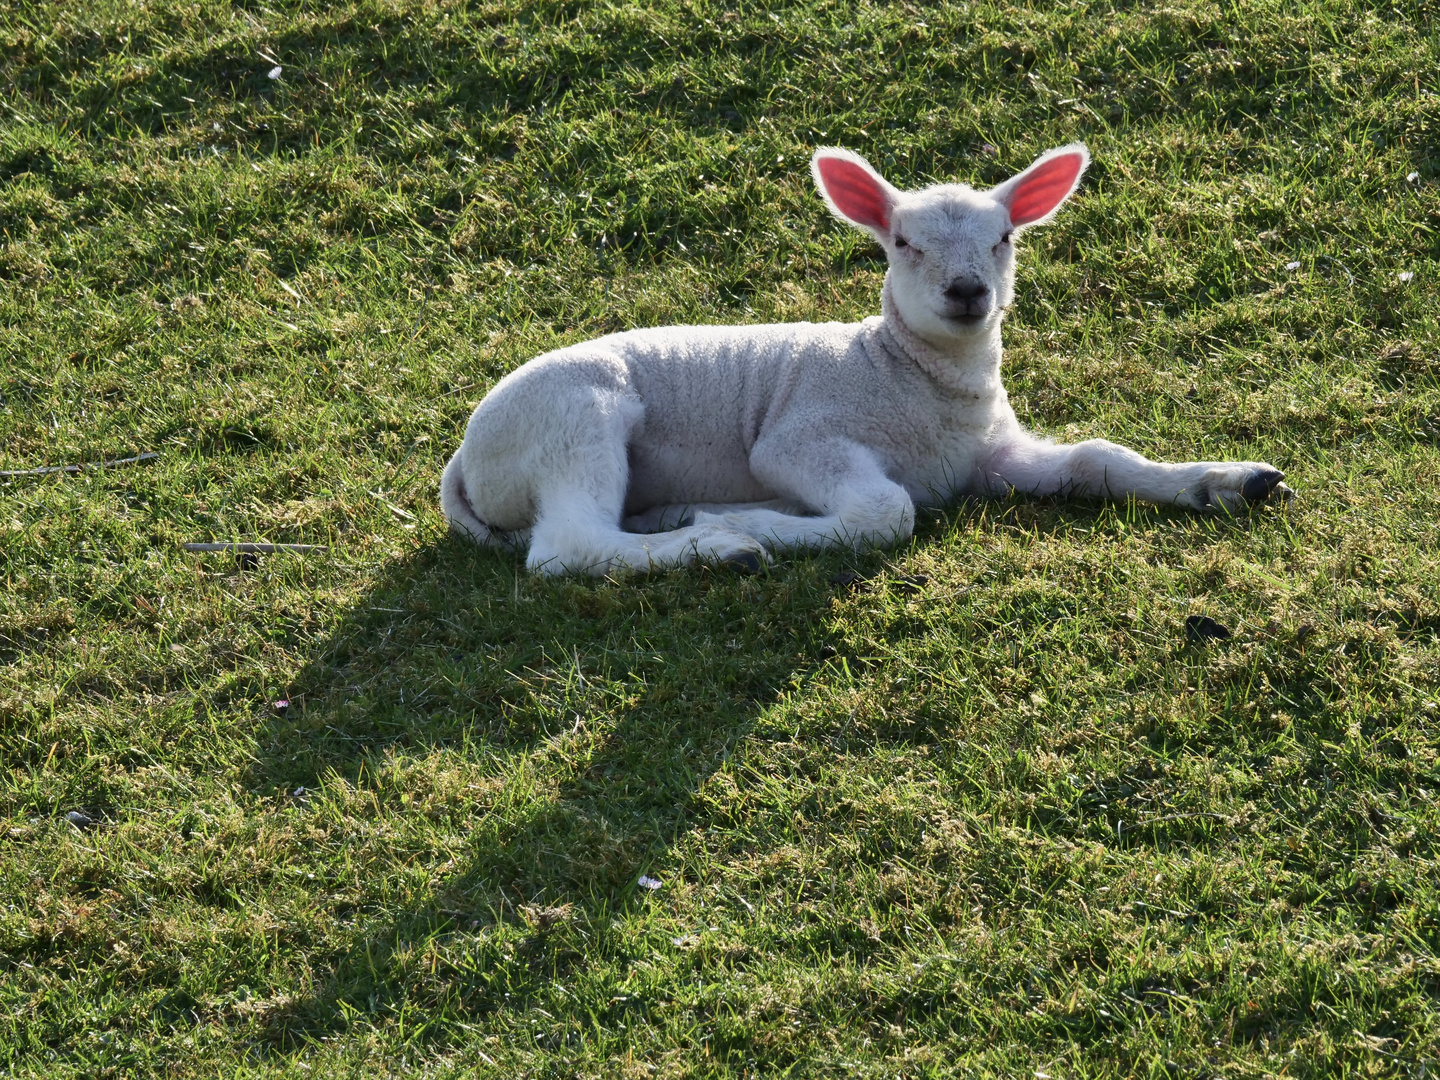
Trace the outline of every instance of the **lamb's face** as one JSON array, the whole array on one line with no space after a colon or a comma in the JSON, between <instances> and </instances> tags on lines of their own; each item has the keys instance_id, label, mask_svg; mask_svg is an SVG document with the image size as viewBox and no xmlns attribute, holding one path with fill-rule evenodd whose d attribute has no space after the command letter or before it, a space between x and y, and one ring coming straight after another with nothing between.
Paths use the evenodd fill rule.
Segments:
<instances>
[{"instance_id":1,"label":"lamb's face","mask_svg":"<svg viewBox=\"0 0 1440 1080\"><path fill-rule=\"evenodd\" d=\"M1083 145L1073 144L1044 153L1025 171L983 193L962 184L939 185L908 194L895 189L859 155L839 148L821 148L812 159L812 172L819 191L836 217L874 236L884 246L889 260L891 293L901 320L935 345L961 347L968 338L997 333L1004 312L1013 299L1015 232L1050 219L1077 185L1090 157Z\"/></svg>"},{"instance_id":2,"label":"lamb's face","mask_svg":"<svg viewBox=\"0 0 1440 1080\"><path fill-rule=\"evenodd\" d=\"M1013 298L1015 230L1007 208L988 195L963 185L942 185L901 196L896 202L886 235L881 237L891 269L892 295L904 321L923 337L936 341L968 338L995 330Z\"/></svg>"}]
</instances>

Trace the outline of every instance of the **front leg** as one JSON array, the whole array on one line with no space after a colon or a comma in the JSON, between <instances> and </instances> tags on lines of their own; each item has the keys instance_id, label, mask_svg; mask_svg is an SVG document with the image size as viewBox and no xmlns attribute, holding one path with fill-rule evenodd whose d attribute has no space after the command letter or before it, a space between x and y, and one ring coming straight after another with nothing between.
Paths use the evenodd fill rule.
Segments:
<instances>
[{"instance_id":1,"label":"front leg","mask_svg":"<svg viewBox=\"0 0 1440 1080\"><path fill-rule=\"evenodd\" d=\"M1154 462L1132 450L1099 438L1075 444L1051 444L1021 431L996 447L981 467L989 493L998 494L1009 488L1032 495L1072 495L1122 499L1130 497L1157 504L1175 504L1195 509L1224 509L1231 512L1272 497L1288 498L1294 493L1282 481L1284 473L1265 462L1205 462L1171 463Z\"/></svg>"}]
</instances>

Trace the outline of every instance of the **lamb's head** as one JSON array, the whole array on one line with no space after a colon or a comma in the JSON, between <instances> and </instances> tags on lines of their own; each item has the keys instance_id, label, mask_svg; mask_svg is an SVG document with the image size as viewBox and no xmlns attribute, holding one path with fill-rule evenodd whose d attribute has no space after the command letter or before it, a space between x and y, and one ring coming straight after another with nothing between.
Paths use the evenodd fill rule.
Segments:
<instances>
[{"instance_id":1,"label":"lamb's head","mask_svg":"<svg viewBox=\"0 0 1440 1080\"><path fill-rule=\"evenodd\" d=\"M1090 158L1085 147L1077 143L1046 152L1024 171L990 190L978 191L964 184L942 184L907 193L890 186L861 156L841 149L821 148L812 159L812 173L826 203L839 219L875 236L886 252L890 267L891 294L902 319L915 332L942 349L957 346L977 335L995 333L1014 294L1014 238L1023 228L1049 220L1075 188Z\"/></svg>"}]
</instances>

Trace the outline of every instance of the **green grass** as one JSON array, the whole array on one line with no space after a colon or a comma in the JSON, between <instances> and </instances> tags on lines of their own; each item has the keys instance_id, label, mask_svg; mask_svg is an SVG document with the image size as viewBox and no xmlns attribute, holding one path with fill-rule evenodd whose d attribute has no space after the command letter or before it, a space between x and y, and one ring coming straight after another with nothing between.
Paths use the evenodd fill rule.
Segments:
<instances>
[{"instance_id":1,"label":"green grass","mask_svg":"<svg viewBox=\"0 0 1440 1080\"><path fill-rule=\"evenodd\" d=\"M0 1066L13 1076L489 1075L497 1077L1426 1076L1440 1047L1440 715L1440 8L1433 2L903 4L356 0L259 4L32 0L0 9L0 470L160 454L134 467L0 480ZM927 517L901 550L792 557L750 580L704 570L600 583L530 579L515 559L446 538L434 488L469 411L495 378L542 350L631 325L861 317L878 310L880 252L827 217L805 167L816 144L854 147L905 188L948 178L990 184L1073 138L1088 142L1096 163L1058 222L1027 237L1007 340L1008 383L1023 420L1063 439L1104 435L1160 458L1264 458L1284 468L1299 500L1234 520L1136 506L1020 500L963 504ZM328 553L265 556L252 568L179 546L213 539L323 543ZM1202 647L1184 640L1189 614L1220 620L1234 637ZM860 590L830 584L846 568L873 575Z\"/></svg>"}]
</instances>

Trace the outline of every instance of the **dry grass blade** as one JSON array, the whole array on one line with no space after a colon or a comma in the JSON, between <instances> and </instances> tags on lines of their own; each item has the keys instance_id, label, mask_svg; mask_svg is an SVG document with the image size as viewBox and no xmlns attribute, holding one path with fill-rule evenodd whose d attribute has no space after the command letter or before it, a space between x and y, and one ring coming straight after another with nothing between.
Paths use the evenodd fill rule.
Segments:
<instances>
[{"instance_id":1,"label":"dry grass blade","mask_svg":"<svg viewBox=\"0 0 1440 1080\"><path fill-rule=\"evenodd\" d=\"M62 473L75 474L88 470L108 468L140 463L160 457L159 452L146 452L135 456L105 461L44 467L20 470L0 470L0 476L5 478Z\"/></svg>"},{"instance_id":2,"label":"dry grass blade","mask_svg":"<svg viewBox=\"0 0 1440 1080\"><path fill-rule=\"evenodd\" d=\"M267 554L281 552L291 552L300 553L330 550L328 546L319 545L275 543L229 542L214 542L204 543L197 542L182 544L182 550L194 552L230 552L250 554Z\"/></svg>"}]
</instances>

